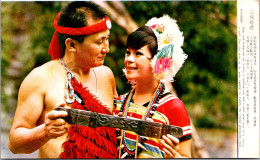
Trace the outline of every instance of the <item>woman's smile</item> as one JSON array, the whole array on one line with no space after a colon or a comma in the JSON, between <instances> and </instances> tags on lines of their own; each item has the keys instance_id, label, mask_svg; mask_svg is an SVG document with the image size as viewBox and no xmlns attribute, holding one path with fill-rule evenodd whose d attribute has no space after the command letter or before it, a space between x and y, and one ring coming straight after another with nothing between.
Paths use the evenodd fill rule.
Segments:
<instances>
[{"instance_id":1,"label":"woman's smile","mask_svg":"<svg viewBox=\"0 0 260 160\"><path fill-rule=\"evenodd\" d=\"M139 68L135 67L126 67L126 70L137 70Z\"/></svg>"}]
</instances>

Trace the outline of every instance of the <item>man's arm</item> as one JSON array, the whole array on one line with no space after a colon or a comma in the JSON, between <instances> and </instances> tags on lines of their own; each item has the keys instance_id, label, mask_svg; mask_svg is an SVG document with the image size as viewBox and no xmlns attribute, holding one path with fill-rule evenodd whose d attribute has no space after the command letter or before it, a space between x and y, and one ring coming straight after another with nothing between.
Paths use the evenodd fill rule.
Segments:
<instances>
[{"instance_id":1,"label":"man's arm","mask_svg":"<svg viewBox=\"0 0 260 160\"><path fill-rule=\"evenodd\" d=\"M114 97L116 97L117 99L118 95L116 88L115 78L111 70L112 75L111 73L111 77L112 81L111 79L112 83L111 81L113 88L113 93Z\"/></svg>"},{"instance_id":2,"label":"man's arm","mask_svg":"<svg viewBox=\"0 0 260 160\"><path fill-rule=\"evenodd\" d=\"M35 151L52 138L56 136L64 135L65 131L60 128L61 124L66 123L61 119L55 119L58 117L62 117L68 114L67 113L57 112L51 113L46 114L44 122L48 122L37 126L37 123L43 112L44 106L44 74L38 67L32 71L25 79L21 85L18 95L18 102L13 124L10 131L9 136L9 143L8 145L10 150L14 153L31 153ZM53 125L57 125L56 129ZM56 134L50 134L54 132ZM60 133L58 135L57 131Z\"/></svg>"},{"instance_id":3,"label":"man's arm","mask_svg":"<svg viewBox=\"0 0 260 160\"><path fill-rule=\"evenodd\" d=\"M106 93L101 97L102 95L99 94L99 98L101 99L103 98L107 103L106 105L109 106L109 109L112 113L113 109L113 101L114 97L118 97L118 94L116 88L115 78L112 71L109 67L105 66L99 66L101 67L97 67L98 71L98 77L99 81L103 81L102 82L101 88L99 85L98 87L104 91L104 88L106 88Z\"/></svg>"}]
</instances>

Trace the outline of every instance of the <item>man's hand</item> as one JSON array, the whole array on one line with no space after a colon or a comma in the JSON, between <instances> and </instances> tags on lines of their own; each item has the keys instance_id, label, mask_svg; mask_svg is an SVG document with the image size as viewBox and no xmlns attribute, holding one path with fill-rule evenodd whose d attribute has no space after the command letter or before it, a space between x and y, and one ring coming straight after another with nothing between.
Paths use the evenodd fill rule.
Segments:
<instances>
[{"instance_id":1,"label":"man's hand","mask_svg":"<svg viewBox=\"0 0 260 160\"><path fill-rule=\"evenodd\" d=\"M163 135L163 140L160 141L161 145L164 147L163 150L165 153L164 158L180 158L180 154L178 153L179 147L179 139L178 139L175 137L171 135L167 134L167 136Z\"/></svg>"},{"instance_id":2,"label":"man's hand","mask_svg":"<svg viewBox=\"0 0 260 160\"><path fill-rule=\"evenodd\" d=\"M66 121L60 117L65 117L69 114L65 111L60 111L52 110L52 111L46 114L45 117L45 121L44 119L45 125L45 130L48 137L52 138L56 138L61 136L65 134L67 131ZM56 106L58 107L63 107L66 105L63 103L58 105Z\"/></svg>"}]
</instances>

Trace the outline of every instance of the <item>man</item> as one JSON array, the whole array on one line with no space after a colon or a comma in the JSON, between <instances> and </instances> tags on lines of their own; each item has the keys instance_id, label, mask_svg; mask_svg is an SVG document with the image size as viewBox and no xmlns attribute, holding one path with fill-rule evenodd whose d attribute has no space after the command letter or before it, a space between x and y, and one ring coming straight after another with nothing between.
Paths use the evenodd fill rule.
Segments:
<instances>
[{"instance_id":1,"label":"man","mask_svg":"<svg viewBox=\"0 0 260 160\"><path fill-rule=\"evenodd\" d=\"M56 106L80 109L86 109L102 113L111 114L113 107L113 96L117 96L114 77L112 71L107 67L103 66L105 56L109 51L109 45L108 41L111 24L105 12L98 6L90 2L78 2L69 3L66 8L59 14L54 22L55 32L49 50L53 60L35 69L24 79L19 90L17 108L9 136L9 149L14 153L31 153L39 149L38 158L116 158L116 136L112 128L102 127L95 129L87 127L74 126L67 124L62 118L67 116L67 112L53 110Z\"/></svg>"}]
</instances>

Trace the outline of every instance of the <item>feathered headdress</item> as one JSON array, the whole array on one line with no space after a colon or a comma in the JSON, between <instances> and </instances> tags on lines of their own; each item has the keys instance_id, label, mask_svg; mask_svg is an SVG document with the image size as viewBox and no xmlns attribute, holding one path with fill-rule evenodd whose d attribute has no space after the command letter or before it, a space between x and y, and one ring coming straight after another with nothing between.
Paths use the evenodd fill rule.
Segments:
<instances>
[{"instance_id":1,"label":"feathered headdress","mask_svg":"<svg viewBox=\"0 0 260 160\"><path fill-rule=\"evenodd\" d=\"M157 38L158 44L158 51L157 53L153 58L151 63L155 76L162 81L173 81L173 79L178 71L181 67L185 60L186 60L187 56L183 51L181 47L182 47L184 40L183 33L180 31L175 19L170 18L168 15L164 15L163 17L157 18L154 17L147 22L146 25L147 26L151 27L155 34Z\"/></svg>"}]
</instances>

